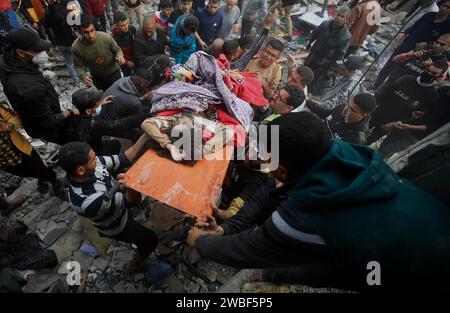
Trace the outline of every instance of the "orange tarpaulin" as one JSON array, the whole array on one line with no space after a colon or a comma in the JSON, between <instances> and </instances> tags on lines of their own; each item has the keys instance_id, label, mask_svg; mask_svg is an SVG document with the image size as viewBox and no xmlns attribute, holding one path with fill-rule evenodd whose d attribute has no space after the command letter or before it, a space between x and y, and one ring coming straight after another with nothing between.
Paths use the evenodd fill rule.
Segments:
<instances>
[{"instance_id":1,"label":"orange tarpaulin","mask_svg":"<svg viewBox=\"0 0 450 313\"><path fill-rule=\"evenodd\" d=\"M125 176L125 181L129 187L186 213L190 214L196 217L204 217L208 215L212 215L212 203L215 203L219 194L229 163L229 158L223 158L224 151L220 151L216 152L215 156L222 156L222 160L200 160L196 162L194 166L184 165L160 156L153 150L148 150L130 169ZM232 147L228 147L227 155L231 155Z\"/></svg>"}]
</instances>

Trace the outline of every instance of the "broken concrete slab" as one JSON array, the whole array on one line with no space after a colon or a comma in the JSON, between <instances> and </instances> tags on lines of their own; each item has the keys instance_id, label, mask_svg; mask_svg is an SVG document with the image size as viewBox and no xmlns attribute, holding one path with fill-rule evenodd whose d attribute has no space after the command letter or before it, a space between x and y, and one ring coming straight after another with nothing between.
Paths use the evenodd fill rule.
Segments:
<instances>
[{"instance_id":1,"label":"broken concrete slab","mask_svg":"<svg viewBox=\"0 0 450 313\"><path fill-rule=\"evenodd\" d=\"M36 224L36 233L39 237L45 244L49 246L51 245L66 232L68 228L66 223L60 223L62 222L57 223L53 220L45 220Z\"/></svg>"},{"instance_id":2,"label":"broken concrete slab","mask_svg":"<svg viewBox=\"0 0 450 313\"><path fill-rule=\"evenodd\" d=\"M132 249L125 247L121 246L123 247L114 247L109 249L108 253L110 253L111 257L110 267L116 270L120 271L124 271L125 268L128 263L132 260L135 253Z\"/></svg>"},{"instance_id":3,"label":"broken concrete slab","mask_svg":"<svg viewBox=\"0 0 450 313\"><path fill-rule=\"evenodd\" d=\"M108 260L100 256L101 257L97 257L92 264L92 266L96 267L97 269L101 271L105 271L108 266L109 262Z\"/></svg>"},{"instance_id":4,"label":"broken concrete slab","mask_svg":"<svg viewBox=\"0 0 450 313\"><path fill-rule=\"evenodd\" d=\"M37 192L37 179L32 179L34 180L28 181L15 190L12 194L8 196L8 200L14 199L15 198L20 195L25 196L31 196L32 194Z\"/></svg>"}]
</instances>

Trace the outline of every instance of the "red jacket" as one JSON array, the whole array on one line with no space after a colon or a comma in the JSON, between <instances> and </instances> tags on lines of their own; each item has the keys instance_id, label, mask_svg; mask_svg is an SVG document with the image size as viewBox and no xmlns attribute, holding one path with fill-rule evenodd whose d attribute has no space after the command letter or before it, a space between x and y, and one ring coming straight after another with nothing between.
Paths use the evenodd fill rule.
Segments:
<instances>
[{"instance_id":1,"label":"red jacket","mask_svg":"<svg viewBox=\"0 0 450 313\"><path fill-rule=\"evenodd\" d=\"M87 12L89 16L102 16L105 12L105 8L109 1L110 0L85 0L85 2L88 12Z\"/></svg>"}]
</instances>

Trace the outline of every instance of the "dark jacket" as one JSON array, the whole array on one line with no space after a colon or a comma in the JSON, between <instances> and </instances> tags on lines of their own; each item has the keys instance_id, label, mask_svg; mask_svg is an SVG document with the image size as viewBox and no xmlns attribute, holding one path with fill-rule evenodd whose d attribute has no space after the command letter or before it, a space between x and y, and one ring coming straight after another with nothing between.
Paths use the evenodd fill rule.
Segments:
<instances>
[{"instance_id":1,"label":"dark jacket","mask_svg":"<svg viewBox=\"0 0 450 313\"><path fill-rule=\"evenodd\" d=\"M156 28L155 32L157 33L157 37L156 41L154 40L147 40L141 29L139 30L135 37L134 44L134 60L137 68L140 66L145 58L149 56L160 54L165 54L165 49L167 42L167 38L163 30Z\"/></svg>"},{"instance_id":2,"label":"dark jacket","mask_svg":"<svg viewBox=\"0 0 450 313\"><path fill-rule=\"evenodd\" d=\"M254 199L233 217L222 224L225 236L203 236L197 239L196 248L201 256L221 262L225 259L247 262L239 255L243 254L254 259L252 267L299 266L299 262L293 259L295 250L318 255L310 246L307 251L299 239L288 250L285 246L296 232L319 236L325 244L324 248L332 254L335 263L350 285L368 287L366 278L369 273L367 266L370 261L378 261L381 266L382 287L391 287L398 284L413 288L418 282L425 283L431 288L447 286L450 275L450 269L447 265L450 261L450 227L450 212L447 207L432 196L419 189L409 182L398 177L375 150L361 145L351 145L339 140L334 140L328 153L303 175L286 183L280 188L270 188L271 179L257 193L260 200ZM277 197L278 201L267 198L270 193ZM251 232L255 224L262 226ZM236 262L226 262L238 266ZM261 244L267 251L260 249Z\"/></svg>"},{"instance_id":3,"label":"dark jacket","mask_svg":"<svg viewBox=\"0 0 450 313\"><path fill-rule=\"evenodd\" d=\"M150 114L139 114L119 120L106 121L87 116L70 116L67 121L67 131L68 141L80 141L88 143L97 154L101 154L105 152L103 148L102 137L105 136L114 136L118 132L127 131L134 128L139 128L141 123L146 119L150 117Z\"/></svg>"},{"instance_id":4,"label":"dark jacket","mask_svg":"<svg viewBox=\"0 0 450 313\"><path fill-rule=\"evenodd\" d=\"M7 14L1 11L0 12L0 54L3 53L3 49L8 45L8 42L6 38L7 35L12 28L12 27L9 21Z\"/></svg>"},{"instance_id":5,"label":"dark jacket","mask_svg":"<svg viewBox=\"0 0 450 313\"><path fill-rule=\"evenodd\" d=\"M72 27L67 24L67 17L66 8L65 4L57 3L58 4L49 5L46 9L44 18L41 22L46 28L51 30L51 34L50 38L54 46L71 47L77 36L76 32Z\"/></svg>"},{"instance_id":6,"label":"dark jacket","mask_svg":"<svg viewBox=\"0 0 450 313\"><path fill-rule=\"evenodd\" d=\"M42 138L49 141L59 143L64 142L63 135L65 120L60 107L58 96L53 86L47 81L39 70L37 66L24 63L15 58L13 50L7 49L5 54L0 57L0 79L4 89L4 92L15 111L17 111L22 121L24 128L29 135L35 138Z\"/></svg>"},{"instance_id":7,"label":"dark jacket","mask_svg":"<svg viewBox=\"0 0 450 313\"><path fill-rule=\"evenodd\" d=\"M129 25L129 29L127 33L122 33L117 30L116 27L113 27L112 32L112 36L122 50L124 55L124 58L128 61L134 61L134 41L136 34L136 30L134 26L133 25Z\"/></svg>"},{"instance_id":8,"label":"dark jacket","mask_svg":"<svg viewBox=\"0 0 450 313\"><path fill-rule=\"evenodd\" d=\"M307 102L308 108L314 113L318 115L325 120L327 126L331 134L334 139L340 139L346 142L354 144L367 144L367 139L371 132L369 126L370 119L370 115L368 115L359 122L355 123L345 123L345 120L341 113L345 105L344 106L340 106L332 110L325 110L321 109L316 106L312 106L309 102Z\"/></svg>"},{"instance_id":9,"label":"dark jacket","mask_svg":"<svg viewBox=\"0 0 450 313\"><path fill-rule=\"evenodd\" d=\"M311 45L315 40L315 43L311 49L305 64L314 68L320 67L321 68L328 68L334 64L336 60L342 59L350 44L351 40L351 35L348 29L345 25L336 30L332 28L333 21L323 21L312 33L310 43Z\"/></svg>"},{"instance_id":10,"label":"dark jacket","mask_svg":"<svg viewBox=\"0 0 450 313\"><path fill-rule=\"evenodd\" d=\"M222 25L223 16L221 12L217 11L214 15L210 14L207 6L198 10L194 15L199 19L199 23L198 34L207 45L210 45L217 37L220 29Z\"/></svg>"},{"instance_id":11,"label":"dark jacket","mask_svg":"<svg viewBox=\"0 0 450 313\"><path fill-rule=\"evenodd\" d=\"M444 204L407 181L398 177L375 150L364 146L350 145L340 141L334 141L328 154L304 175L288 193L288 200L281 205L278 211L283 220L293 227L299 222L309 224L321 237L332 251L337 264L358 283L367 286L366 279L368 273L367 266L369 261L377 261L381 266L382 285L386 287L391 285L425 282L433 287L445 287L450 277L450 269L447 265L450 261L450 227L450 211Z\"/></svg>"}]
</instances>

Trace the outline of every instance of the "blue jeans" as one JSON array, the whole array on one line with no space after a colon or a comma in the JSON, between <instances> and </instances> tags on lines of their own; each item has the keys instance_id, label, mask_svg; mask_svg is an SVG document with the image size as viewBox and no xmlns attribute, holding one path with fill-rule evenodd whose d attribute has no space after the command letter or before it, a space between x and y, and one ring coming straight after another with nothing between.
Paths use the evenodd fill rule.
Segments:
<instances>
[{"instance_id":1,"label":"blue jeans","mask_svg":"<svg viewBox=\"0 0 450 313\"><path fill-rule=\"evenodd\" d=\"M70 74L74 80L75 81L78 83L80 80L76 71L75 71L72 54L71 51L71 47L59 46L57 46L58 50L61 52L66 63L67 68Z\"/></svg>"}]
</instances>

